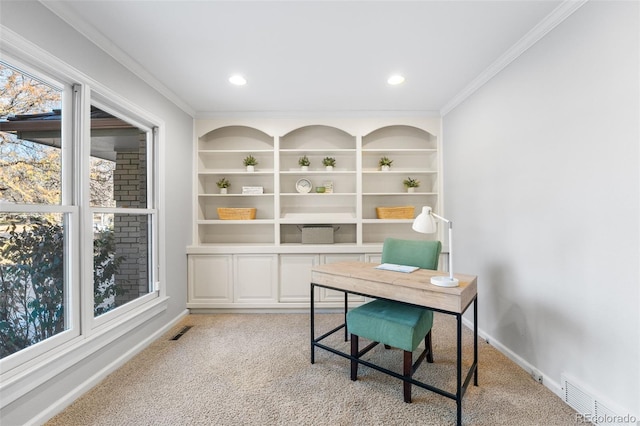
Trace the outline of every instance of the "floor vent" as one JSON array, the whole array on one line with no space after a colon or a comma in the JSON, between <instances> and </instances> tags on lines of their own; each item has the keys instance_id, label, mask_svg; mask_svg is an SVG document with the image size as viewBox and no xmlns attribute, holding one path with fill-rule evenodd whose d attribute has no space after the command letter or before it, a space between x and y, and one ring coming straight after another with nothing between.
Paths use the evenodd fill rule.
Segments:
<instances>
[{"instance_id":1,"label":"floor vent","mask_svg":"<svg viewBox=\"0 0 640 426\"><path fill-rule=\"evenodd\" d=\"M593 395L586 391L584 387L577 384L575 380L567 377L566 375L561 375L562 390L563 400L576 411L576 422L579 423L599 425L626 425L635 424L636 419L629 416L622 416L602 403Z\"/></svg>"},{"instance_id":2,"label":"floor vent","mask_svg":"<svg viewBox=\"0 0 640 426\"><path fill-rule=\"evenodd\" d=\"M192 326L185 326L173 337L169 340L177 340L183 336L188 330L192 328Z\"/></svg>"}]
</instances>

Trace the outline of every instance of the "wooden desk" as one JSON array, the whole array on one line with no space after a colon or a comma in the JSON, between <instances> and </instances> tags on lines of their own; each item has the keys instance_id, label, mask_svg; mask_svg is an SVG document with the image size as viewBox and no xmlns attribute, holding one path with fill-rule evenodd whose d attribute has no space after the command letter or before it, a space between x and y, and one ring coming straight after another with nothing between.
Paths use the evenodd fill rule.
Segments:
<instances>
[{"instance_id":1,"label":"wooden desk","mask_svg":"<svg viewBox=\"0 0 640 426\"><path fill-rule=\"evenodd\" d=\"M430 278L443 272L420 269L411 273L403 273L376 269L377 264L361 262L340 262L312 267L311 283L311 363L315 363L315 347L321 348L418 386L455 400L457 405L457 424L461 426L462 408L462 399L472 376L474 380L474 385L478 386L477 375L478 346L477 341L477 276L454 274L459 280L459 286L451 288L434 286L430 282ZM349 338L346 326L346 313L348 309L348 297L350 293L374 298L385 299L425 307L438 312L456 316L457 322L457 369L456 392L452 393L404 376L364 360L353 357L349 354L339 351L320 342L327 337L343 329L345 341ZM314 291L316 286L344 292L344 323L319 337L315 338L315 322ZM474 308L474 350L473 361L463 381L462 370L462 315L473 302Z\"/></svg>"}]
</instances>

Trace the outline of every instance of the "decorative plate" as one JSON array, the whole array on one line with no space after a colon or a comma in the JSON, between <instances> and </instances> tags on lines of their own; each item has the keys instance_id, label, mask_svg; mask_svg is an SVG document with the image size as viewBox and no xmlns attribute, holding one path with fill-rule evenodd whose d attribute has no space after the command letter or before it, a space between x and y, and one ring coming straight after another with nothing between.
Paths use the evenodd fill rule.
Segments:
<instances>
[{"instance_id":1,"label":"decorative plate","mask_svg":"<svg viewBox=\"0 0 640 426\"><path fill-rule=\"evenodd\" d=\"M309 180L305 178L300 178L296 183L296 190L300 193L308 193L310 192L312 188L312 184Z\"/></svg>"}]
</instances>

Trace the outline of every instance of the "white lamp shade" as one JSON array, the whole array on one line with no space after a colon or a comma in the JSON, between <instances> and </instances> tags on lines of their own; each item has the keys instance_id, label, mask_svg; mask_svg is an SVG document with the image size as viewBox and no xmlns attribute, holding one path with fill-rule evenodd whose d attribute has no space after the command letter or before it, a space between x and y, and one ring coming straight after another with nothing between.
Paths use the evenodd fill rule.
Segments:
<instances>
[{"instance_id":1,"label":"white lamp shade","mask_svg":"<svg viewBox=\"0 0 640 426\"><path fill-rule=\"evenodd\" d=\"M412 226L412 229L417 232L427 234L436 232L437 229L435 219L431 213L432 209L428 206L423 206L422 211L415 219Z\"/></svg>"}]
</instances>

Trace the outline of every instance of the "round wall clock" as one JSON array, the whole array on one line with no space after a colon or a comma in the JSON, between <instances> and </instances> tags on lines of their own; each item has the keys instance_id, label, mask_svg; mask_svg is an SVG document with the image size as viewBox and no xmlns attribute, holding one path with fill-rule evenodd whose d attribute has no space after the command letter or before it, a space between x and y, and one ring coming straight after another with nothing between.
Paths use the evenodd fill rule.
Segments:
<instances>
[{"instance_id":1,"label":"round wall clock","mask_svg":"<svg viewBox=\"0 0 640 426\"><path fill-rule=\"evenodd\" d=\"M306 193L310 192L312 188L312 184L309 180L305 178L300 178L296 183L296 190L300 193Z\"/></svg>"}]
</instances>

